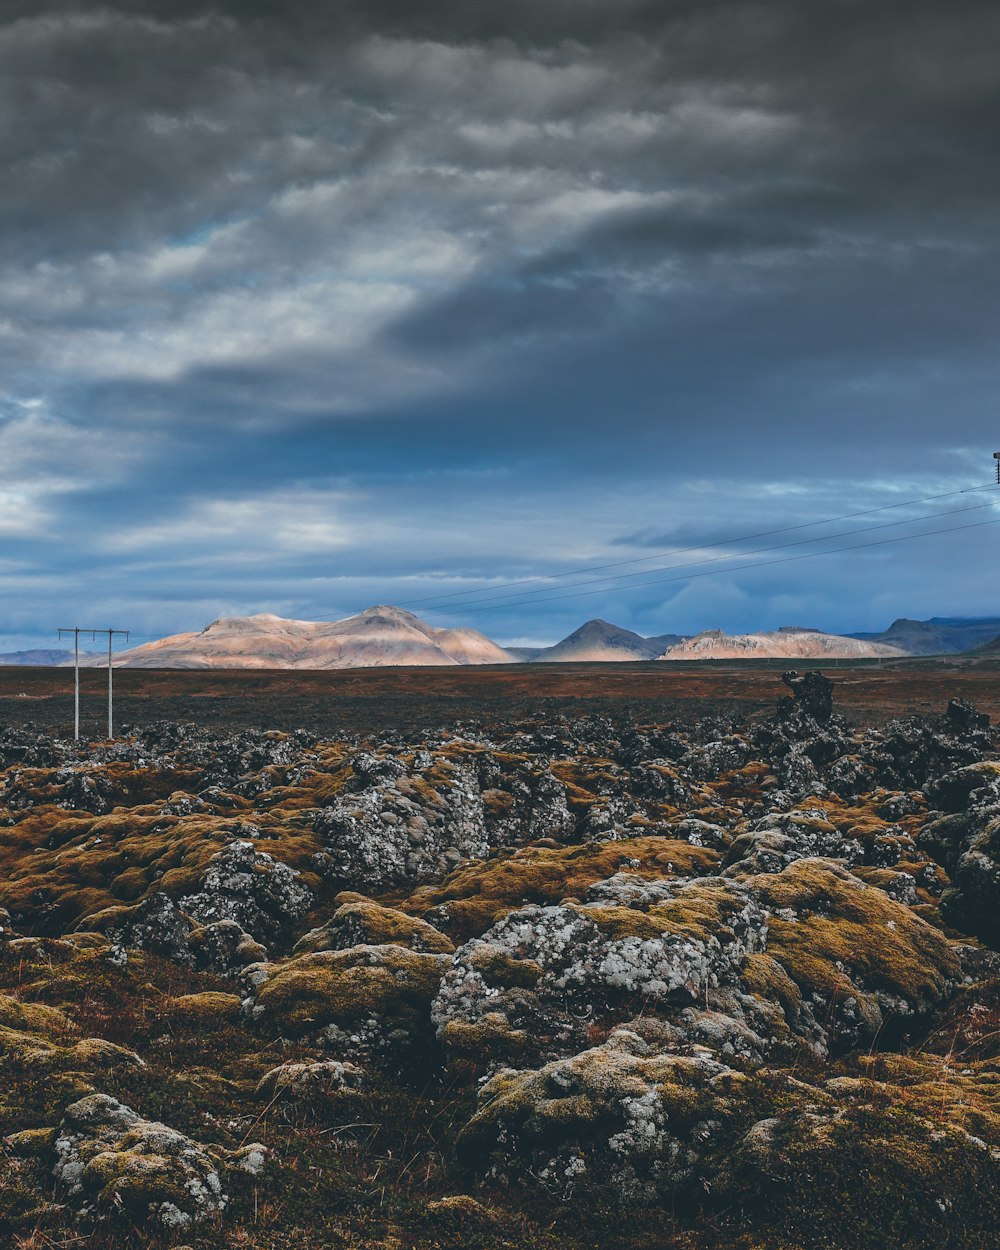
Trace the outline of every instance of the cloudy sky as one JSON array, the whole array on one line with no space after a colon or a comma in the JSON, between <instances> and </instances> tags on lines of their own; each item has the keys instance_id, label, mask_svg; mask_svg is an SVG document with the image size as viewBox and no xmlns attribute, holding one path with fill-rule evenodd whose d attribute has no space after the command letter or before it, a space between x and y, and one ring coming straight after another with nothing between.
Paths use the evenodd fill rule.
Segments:
<instances>
[{"instance_id":1,"label":"cloudy sky","mask_svg":"<svg viewBox=\"0 0 1000 1250\"><path fill-rule=\"evenodd\" d=\"M55 626L109 624L153 637L242 611L331 620L379 601L410 605L438 624L472 624L502 641L552 641L594 615L649 633L807 624L833 629L884 627L893 617L1000 613L994 493L950 494L991 481L998 424L1000 10L982 0L761 0L503 0L110 0L106 3L5 0L0 18L0 160L0 649L51 644ZM950 497L763 539L731 540L937 495ZM800 561L785 557L959 526L962 530ZM557 574L631 560L641 562L574 577ZM895 523L866 535L801 541Z\"/></svg>"}]
</instances>

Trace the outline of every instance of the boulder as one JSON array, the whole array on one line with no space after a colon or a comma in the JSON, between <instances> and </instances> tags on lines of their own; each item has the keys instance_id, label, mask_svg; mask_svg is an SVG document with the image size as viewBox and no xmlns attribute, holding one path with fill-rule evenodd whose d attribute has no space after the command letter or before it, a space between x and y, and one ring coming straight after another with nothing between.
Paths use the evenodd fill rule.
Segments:
<instances>
[{"instance_id":1,"label":"boulder","mask_svg":"<svg viewBox=\"0 0 1000 1250\"><path fill-rule=\"evenodd\" d=\"M258 942L269 943L286 937L292 927L309 909L314 897L296 870L255 847L251 841L237 839L213 856L196 892L182 898L179 905L202 927L220 921L232 921Z\"/></svg>"},{"instance_id":2,"label":"boulder","mask_svg":"<svg viewBox=\"0 0 1000 1250\"><path fill-rule=\"evenodd\" d=\"M695 1193L710 1157L724 1138L728 1122L737 1114L743 1077L706 1054L683 1056L654 1054L636 1033L619 1029L604 1044L532 1070L501 1070L481 1088L477 1111L459 1136L458 1153L473 1168L518 1184L539 1185L564 1202L584 1197L623 1206L638 1203L673 1204Z\"/></svg>"},{"instance_id":3,"label":"boulder","mask_svg":"<svg viewBox=\"0 0 1000 1250\"><path fill-rule=\"evenodd\" d=\"M269 1033L288 1038L307 1038L345 1058L372 1057L403 1064L426 1052L433 1036L430 1024L430 1007L449 962L449 956L415 952L397 945L360 945L346 950L322 951L299 955L281 964L265 965L254 993L245 1005L252 1019Z\"/></svg>"},{"instance_id":4,"label":"boulder","mask_svg":"<svg viewBox=\"0 0 1000 1250\"><path fill-rule=\"evenodd\" d=\"M170 1231L182 1230L223 1212L229 1202L222 1185L222 1155L161 1123L144 1120L133 1109L104 1094L93 1094L67 1107L56 1135L54 1175L69 1203L78 1215L95 1219L117 1218L139 1226L149 1224Z\"/></svg>"}]
</instances>

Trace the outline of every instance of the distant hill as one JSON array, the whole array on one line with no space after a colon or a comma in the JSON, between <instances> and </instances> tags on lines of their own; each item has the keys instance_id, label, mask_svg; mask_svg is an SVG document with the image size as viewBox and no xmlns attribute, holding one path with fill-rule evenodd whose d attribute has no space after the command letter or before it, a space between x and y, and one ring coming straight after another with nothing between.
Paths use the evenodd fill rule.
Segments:
<instances>
[{"instance_id":1,"label":"distant hill","mask_svg":"<svg viewBox=\"0 0 1000 1250\"><path fill-rule=\"evenodd\" d=\"M655 659L662 651L645 638L633 632L600 619L589 620L560 642L543 650L532 661L538 663L577 662L617 662Z\"/></svg>"},{"instance_id":2,"label":"distant hill","mask_svg":"<svg viewBox=\"0 0 1000 1250\"><path fill-rule=\"evenodd\" d=\"M314 622L285 619L271 614L224 618L213 622L201 631L170 636L117 654L115 667L194 669L276 668L323 669L382 666L430 666L511 663L514 657L485 636L471 629L438 629L423 622L411 612L381 604L349 618L332 622Z\"/></svg>"},{"instance_id":3,"label":"distant hill","mask_svg":"<svg viewBox=\"0 0 1000 1250\"><path fill-rule=\"evenodd\" d=\"M787 627L774 631L732 636L718 630L706 631L672 646L660 657L665 661L770 658L856 658L898 657L905 654L901 649L883 644L811 630L804 630Z\"/></svg>"},{"instance_id":4,"label":"distant hill","mask_svg":"<svg viewBox=\"0 0 1000 1250\"><path fill-rule=\"evenodd\" d=\"M582 662L618 662L651 660L659 658L668 647L682 640L683 635L669 634L652 637L644 637L632 631L600 619L591 619L562 640L548 648L520 648L513 651L518 657L535 663Z\"/></svg>"},{"instance_id":5,"label":"distant hill","mask_svg":"<svg viewBox=\"0 0 1000 1250\"><path fill-rule=\"evenodd\" d=\"M62 649L31 649L22 651L0 654L0 666L49 666L56 667L73 660L73 651ZM97 653L81 653L81 662L85 659L96 657Z\"/></svg>"},{"instance_id":6,"label":"distant hill","mask_svg":"<svg viewBox=\"0 0 1000 1250\"><path fill-rule=\"evenodd\" d=\"M890 645L912 655L955 654L983 646L1000 634L1000 618L958 618L937 617L922 621L899 618L886 630L880 633L857 633L850 635L855 638Z\"/></svg>"}]
</instances>

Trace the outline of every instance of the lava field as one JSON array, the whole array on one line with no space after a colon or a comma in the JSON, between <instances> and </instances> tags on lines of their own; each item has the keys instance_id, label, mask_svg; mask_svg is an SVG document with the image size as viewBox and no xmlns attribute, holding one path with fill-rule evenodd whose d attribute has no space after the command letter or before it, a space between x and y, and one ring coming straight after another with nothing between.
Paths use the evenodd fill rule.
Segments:
<instances>
[{"instance_id":1,"label":"lava field","mask_svg":"<svg viewBox=\"0 0 1000 1250\"><path fill-rule=\"evenodd\" d=\"M811 672L788 676L778 704L674 701L672 713L619 692L604 703L462 718L338 732L210 726L164 718L82 746L22 721L0 725L0 1244L14 1249L180 1247L256 1250L668 1250L980 1250L995 1243L1000 1204L1000 756L989 715L957 697L920 716L843 717L836 685Z\"/></svg>"}]
</instances>

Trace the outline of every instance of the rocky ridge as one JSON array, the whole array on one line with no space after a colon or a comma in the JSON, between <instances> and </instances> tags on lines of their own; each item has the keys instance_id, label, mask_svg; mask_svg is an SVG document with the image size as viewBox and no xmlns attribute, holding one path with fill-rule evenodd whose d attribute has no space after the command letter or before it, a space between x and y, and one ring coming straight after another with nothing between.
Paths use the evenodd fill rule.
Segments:
<instances>
[{"instance_id":1,"label":"rocky ridge","mask_svg":"<svg viewBox=\"0 0 1000 1250\"><path fill-rule=\"evenodd\" d=\"M669 646L658 658L667 661L770 658L782 657L790 659L897 658L907 654L902 648L885 643L826 633L810 629L785 628L780 630L739 635L729 635L720 630L708 630Z\"/></svg>"}]
</instances>

